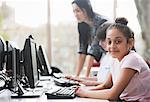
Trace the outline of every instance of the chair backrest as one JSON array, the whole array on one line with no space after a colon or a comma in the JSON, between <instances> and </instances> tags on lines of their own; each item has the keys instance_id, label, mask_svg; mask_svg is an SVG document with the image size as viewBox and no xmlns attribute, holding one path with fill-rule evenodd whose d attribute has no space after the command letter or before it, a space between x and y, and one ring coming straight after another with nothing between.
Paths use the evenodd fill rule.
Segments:
<instances>
[{"instance_id":1,"label":"chair backrest","mask_svg":"<svg viewBox=\"0 0 150 102\"><path fill-rule=\"evenodd\" d=\"M99 67L100 66L100 62L94 62L92 67Z\"/></svg>"}]
</instances>

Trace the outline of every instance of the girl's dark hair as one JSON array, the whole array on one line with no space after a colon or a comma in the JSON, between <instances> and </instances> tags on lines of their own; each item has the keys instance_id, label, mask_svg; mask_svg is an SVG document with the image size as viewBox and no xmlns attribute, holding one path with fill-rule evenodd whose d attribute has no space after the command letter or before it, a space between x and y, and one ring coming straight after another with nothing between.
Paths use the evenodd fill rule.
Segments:
<instances>
[{"instance_id":1,"label":"girl's dark hair","mask_svg":"<svg viewBox=\"0 0 150 102\"><path fill-rule=\"evenodd\" d=\"M104 24L98 27L96 33L96 37L98 40L99 41L104 41L106 38L106 32L107 28L113 23L104 23Z\"/></svg>"},{"instance_id":2,"label":"girl's dark hair","mask_svg":"<svg viewBox=\"0 0 150 102\"><path fill-rule=\"evenodd\" d=\"M126 18L122 17L121 18L117 18L115 21L115 23L109 26L107 30L107 31L113 29L117 29L124 34L124 35L127 39L127 41L131 38L135 39L134 38L134 32L127 26L128 22ZM135 50L134 46L132 49L133 50Z\"/></svg>"},{"instance_id":3,"label":"girl's dark hair","mask_svg":"<svg viewBox=\"0 0 150 102\"><path fill-rule=\"evenodd\" d=\"M116 29L117 29L122 32L127 39L132 38L134 38L134 33L132 31L127 25L128 22L126 18L122 17L120 18L118 18L116 19L114 24L110 25L108 29L106 30L110 30L115 28Z\"/></svg>"},{"instance_id":4,"label":"girl's dark hair","mask_svg":"<svg viewBox=\"0 0 150 102\"><path fill-rule=\"evenodd\" d=\"M107 28L113 23L106 23L102 24L102 25L98 27L97 31L96 32L97 38L99 41L103 40L101 41L105 40L106 36L106 32ZM116 17L115 23L121 23L119 24L127 25L128 24L128 20L126 18L122 17L118 17L117 19Z\"/></svg>"},{"instance_id":5,"label":"girl's dark hair","mask_svg":"<svg viewBox=\"0 0 150 102\"><path fill-rule=\"evenodd\" d=\"M74 4L75 3L83 10L84 8L86 12L89 17L92 18L94 17L94 13L90 2L89 0L75 0L71 3Z\"/></svg>"},{"instance_id":6,"label":"girl's dark hair","mask_svg":"<svg viewBox=\"0 0 150 102\"><path fill-rule=\"evenodd\" d=\"M128 24L128 20L126 18L122 17L118 17L117 19L116 17L115 23L118 23L126 25Z\"/></svg>"}]
</instances>

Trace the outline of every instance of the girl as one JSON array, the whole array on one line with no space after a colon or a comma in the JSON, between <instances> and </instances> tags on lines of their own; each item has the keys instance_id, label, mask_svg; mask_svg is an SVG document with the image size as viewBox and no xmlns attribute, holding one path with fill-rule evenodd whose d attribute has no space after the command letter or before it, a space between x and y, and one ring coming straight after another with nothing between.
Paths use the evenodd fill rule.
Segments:
<instances>
[{"instance_id":1,"label":"girl","mask_svg":"<svg viewBox=\"0 0 150 102\"><path fill-rule=\"evenodd\" d=\"M106 80L110 69L109 64L104 61L108 60L107 61L111 59L111 56L108 54L104 54L102 58L100 63L101 63L99 70L100 69L98 72L98 76L96 77L78 77L66 76L66 78L71 79L77 81L82 84L86 85L87 86L93 86L98 85L102 83ZM105 51L107 51L106 46L106 39L105 41L106 37L106 29L112 24L110 23L107 23L103 24L103 26L101 26L98 28L96 33L98 41L99 41L99 45L101 45L102 49Z\"/></svg>"},{"instance_id":2,"label":"girl","mask_svg":"<svg viewBox=\"0 0 150 102\"><path fill-rule=\"evenodd\" d=\"M107 39L107 47L108 51L114 59L111 64L111 72L106 82L100 85L89 90L85 89L87 88L82 88L82 87L77 90L76 93L78 96L83 97L95 98L111 100L117 100L119 99L127 101L134 101L149 102L150 100L150 85L146 83L150 83L150 70L148 66L141 56L136 53L135 51L131 50L133 48L134 44L134 38L133 33L128 26L122 24L116 23L114 24L112 24L107 30L106 41Z\"/></svg>"}]
</instances>

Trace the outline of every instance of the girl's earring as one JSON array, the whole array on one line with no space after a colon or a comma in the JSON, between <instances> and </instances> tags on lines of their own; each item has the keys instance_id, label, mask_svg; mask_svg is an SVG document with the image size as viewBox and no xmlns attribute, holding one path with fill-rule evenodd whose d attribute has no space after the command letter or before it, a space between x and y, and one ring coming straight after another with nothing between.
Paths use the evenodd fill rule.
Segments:
<instances>
[{"instance_id":1,"label":"girl's earring","mask_svg":"<svg viewBox=\"0 0 150 102\"><path fill-rule=\"evenodd\" d=\"M129 47L128 50L129 51L132 49Z\"/></svg>"}]
</instances>

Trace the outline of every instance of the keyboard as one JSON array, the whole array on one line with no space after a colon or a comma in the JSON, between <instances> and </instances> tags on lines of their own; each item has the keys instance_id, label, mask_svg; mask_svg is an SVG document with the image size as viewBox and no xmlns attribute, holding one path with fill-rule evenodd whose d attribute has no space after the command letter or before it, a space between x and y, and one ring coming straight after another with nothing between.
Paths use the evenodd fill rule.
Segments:
<instances>
[{"instance_id":1,"label":"keyboard","mask_svg":"<svg viewBox=\"0 0 150 102\"><path fill-rule=\"evenodd\" d=\"M77 86L81 86L80 85L78 82L64 78L61 78L57 79L59 78L54 78L54 83L59 86L66 87L75 86L73 85Z\"/></svg>"},{"instance_id":2,"label":"keyboard","mask_svg":"<svg viewBox=\"0 0 150 102\"><path fill-rule=\"evenodd\" d=\"M49 91L45 93L47 97L47 99L72 99L76 97L75 92L76 88L74 87L62 87L57 90L53 91L54 92Z\"/></svg>"}]
</instances>

